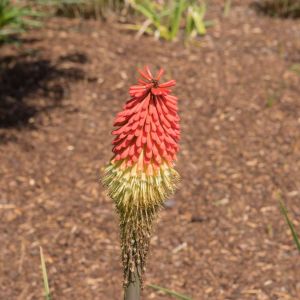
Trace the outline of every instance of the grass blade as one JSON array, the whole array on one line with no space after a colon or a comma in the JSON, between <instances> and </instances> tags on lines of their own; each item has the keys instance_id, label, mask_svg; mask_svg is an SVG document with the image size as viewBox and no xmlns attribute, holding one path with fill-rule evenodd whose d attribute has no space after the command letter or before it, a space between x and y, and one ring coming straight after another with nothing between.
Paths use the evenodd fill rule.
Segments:
<instances>
[{"instance_id":1,"label":"grass blade","mask_svg":"<svg viewBox=\"0 0 300 300\"><path fill-rule=\"evenodd\" d=\"M47 300L51 300L51 296L49 286L47 272L45 261L43 253L43 250L41 246L40 249L40 254L41 264L43 279L45 295L45 299Z\"/></svg>"},{"instance_id":2,"label":"grass blade","mask_svg":"<svg viewBox=\"0 0 300 300\"><path fill-rule=\"evenodd\" d=\"M223 16L225 17L229 17L228 16L230 12L232 1L230 0L226 0L224 8Z\"/></svg>"},{"instance_id":3,"label":"grass blade","mask_svg":"<svg viewBox=\"0 0 300 300\"><path fill-rule=\"evenodd\" d=\"M290 229L295 243L300 253L300 242L299 238L297 234L294 226L288 215L287 209L286 208L283 202L284 201L279 201L281 211L285 218L288 225Z\"/></svg>"},{"instance_id":4,"label":"grass blade","mask_svg":"<svg viewBox=\"0 0 300 300\"><path fill-rule=\"evenodd\" d=\"M195 26L199 35L205 35L206 33L206 27L204 21L204 17L206 13L206 6L204 2L200 7L201 8L196 7L193 9L192 14L193 19L195 24Z\"/></svg>"},{"instance_id":5,"label":"grass blade","mask_svg":"<svg viewBox=\"0 0 300 300\"><path fill-rule=\"evenodd\" d=\"M182 294L180 294L172 290L167 289L159 286L157 285L156 285L151 284L147 286L156 290L164 292L166 294L173 296L177 299L184 300L191 300L193 299L189 297Z\"/></svg>"},{"instance_id":6,"label":"grass blade","mask_svg":"<svg viewBox=\"0 0 300 300\"><path fill-rule=\"evenodd\" d=\"M188 7L187 13L185 31L186 29L186 34L189 38L192 35L193 31L193 22L192 11L192 7Z\"/></svg>"},{"instance_id":7,"label":"grass blade","mask_svg":"<svg viewBox=\"0 0 300 300\"><path fill-rule=\"evenodd\" d=\"M160 20L160 19L155 10L152 3L147 1L135 1L131 0L129 2L133 8L139 12L147 18L151 20L154 24L159 24Z\"/></svg>"},{"instance_id":8,"label":"grass blade","mask_svg":"<svg viewBox=\"0 0 300 300\"><path fill-rule=\"evenodd\" d=\"M172 40L176 37L179 30L180 24L181 18L182 20L182 15L184 8L185 1L184 0L180 0L178 1L177 1L171 23L171 32L170 39Z\"/></svg>"}]
</instances>

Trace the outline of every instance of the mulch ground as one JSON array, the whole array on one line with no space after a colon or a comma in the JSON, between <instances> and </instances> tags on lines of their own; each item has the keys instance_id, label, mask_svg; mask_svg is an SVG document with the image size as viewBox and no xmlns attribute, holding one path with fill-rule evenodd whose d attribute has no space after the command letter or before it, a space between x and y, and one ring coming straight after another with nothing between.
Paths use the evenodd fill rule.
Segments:
<instances>
[{"instance_id":1,"label":"mulch ground","mask_svg":"<svg viewBox=\"0 0 300 300\"><path fill-rule=\"evenodd\" d=\"M0 246L0 300L42 299L43 293L39 259L39 246L44 247L53 299L121 299L122 272L119 253L118 222L113 205L99 182L101 170L111 158L112 125L114 116L128 98L128 87L136 81L136 67L148 64L154 68L161 66L166 69L166 79L174 78L178 81L174 92L179 98L182 132L181 148L177 168L182 177L180 188L161 213L152 238L145 284L157 284L189 295L198 300L294 300L300 298L300 258L287 226L278 208L278 200L283 198L300 233L300 76L290 69L293 64L300 63L300 20L272 19L258 14L248 6L249 1L235 2L228 18L224 18L217 0L211 4L211 17L217 20L206 36L188 45L181 42L169 43L146 37L136 40L134 34L120 29L116 23L112 24L59 18L49 20L42 29L27 34L22 45L2 45L0 56ZM142 299L172 299L147 287Z\"/></svg>"}]
</instances>

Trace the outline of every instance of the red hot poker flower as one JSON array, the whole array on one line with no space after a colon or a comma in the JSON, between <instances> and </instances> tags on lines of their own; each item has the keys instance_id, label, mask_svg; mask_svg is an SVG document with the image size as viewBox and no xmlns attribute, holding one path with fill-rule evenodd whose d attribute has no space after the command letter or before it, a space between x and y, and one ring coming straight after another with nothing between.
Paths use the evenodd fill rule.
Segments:
<instances>
[{"instance_id":1,"label":"red hot poker flower","mask_svg":"<svg viewBox=\"0 0 300 300\"><path fill-rule=\"evenodd\" d=\"M131 97L126 103L122 112L117 115L114 124L119 128L112 132L116 136L113 142L114 157L106 168L103 182L107 188L109 195L115 203L120 219L121 242L124 273L124 282L125 286L136 279L137 275L141 281L145 265L153 221L164 200L174 192L179 176L173 167L179 147L178 143L180 136L179 118L177 112L177 97L170 95L170 88L175 85L175 79L164 83L158 83L163 73L162 68L154 77L147 66L142 70L138 70L142 78L138 80L138 84L130 87L129 93Z\"/></svg>"},{"instance_id":2,"label":"red hot poker flower","mask_svg":"<svg viewBox=\"0 0 300 300\"><path fill-rule=\"evenodd\" d=\"M170 95L171 90L169 88L175 85L175 80L171 80L160 84L159 81L163 73L162 68L154 78L147 66L146 66L144 71L138 70L143 78L138 80L139 84L130 87L129 93L132 98L124 105L124 110L117 115L114 125L121 127L113 132L116 137L113 143L114 146L113 151L115 154L114 161L124 160L123 167L129 167L137 163L137 171L144 171L148 174L153 174L153 170L157 170L164 161L171 165L176 158L176 154L179 150L178 143L180 135L179 120L177 112L177 97Z\"/></svg>"}]
</instances>

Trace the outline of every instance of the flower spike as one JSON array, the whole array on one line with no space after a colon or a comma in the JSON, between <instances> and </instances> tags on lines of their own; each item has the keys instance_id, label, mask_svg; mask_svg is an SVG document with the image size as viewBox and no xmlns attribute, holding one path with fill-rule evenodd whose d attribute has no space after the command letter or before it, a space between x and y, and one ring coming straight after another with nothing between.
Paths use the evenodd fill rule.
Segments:
<instances>
[{"instance_id":1,"label":"flower spike","mask_svg":"<svg viewBox=\"0 0 300 300\"><path fill-rule=\"evenodd\" d=\"M113 125L118 128L111 133L116 136L113 142L113 150L114 156L105 170L103 181L111 198L115 203L120 219L122 258L124 270L124 285L128 286L130 282L135 281L134 274L142 281L152 228L153 221L166 198L174 192L179 176L174 168L174 164L179 147L180 131L177 103L177 97L172 96L170 88L176 84L175 79L161 84L159 81L164 72L161 68L154 77L147 65L143 70L138 71L142 77L137 84L130 87L129 92L130 98L126 103L123 110L117 114Z\"/></svg>"}]
</instances>

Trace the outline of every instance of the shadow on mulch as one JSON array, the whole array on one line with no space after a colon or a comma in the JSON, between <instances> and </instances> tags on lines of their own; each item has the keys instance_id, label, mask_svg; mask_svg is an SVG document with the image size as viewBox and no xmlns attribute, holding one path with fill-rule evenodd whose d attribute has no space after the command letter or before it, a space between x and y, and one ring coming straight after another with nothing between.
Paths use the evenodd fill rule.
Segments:
<instances>
[{"instance_id":1,"label":"shadow on mulch","mask_svg":"<svg viewBox=\"0 0 300 300\"><path fill-rule=\"evenodd\" d=\"M288 18L295 19L300 18L300 4L299 0L266 0L262 1L256 1L250 4L250 7L254 9L257 13L266 15L271 17L284 18Z\"/></svg>"},{"instance_id":2,"label":"shadow on mulch","mask_svg":"<svg viewBox=\"0 0 300 300\"><path fill-rule=\"evenodd\" d=\"M15 35L11 35L5 38L0 40L0 46L2 46L5 44L23 45L28 44L32 45L33 44L37 42L41 41L41 39L35 38L25 38L21 37L17 34Z\"/></svg>"},{"instance_id":3,"label":"shadow on mulch","mask_svg":"<svg viewBox=\"0 0 300 300\"><path fill-rule=\"evenodd\" d=\"M8 56L0 58L0 128L14 128L29 127L29 121L33 116L42 111L48 110L61 105L64 96L68 87L68 82L80 80L84 79L84 73L81 69L74 67L65 68L59 64L67 61L82 64L88 61L86 55L81 53L73 53L69 55L61 57L54 63L47 59L34 59L28 54L24 54L17 56ZM37 99L39 97L38 103L34 103L33 99Z\"/></svg>"},{"instance_id":4,"label":"shadow on mulch","mask_svg":"<svg viewBox=\"0 0 300 300\"><path fill-rule=\"evenodd\" d=\"M16 136L7 134L5 133L0 133L0 138L1 144L6 144L10 142L17 142L18 140Z\"/></svg>"}]
</instances>

